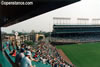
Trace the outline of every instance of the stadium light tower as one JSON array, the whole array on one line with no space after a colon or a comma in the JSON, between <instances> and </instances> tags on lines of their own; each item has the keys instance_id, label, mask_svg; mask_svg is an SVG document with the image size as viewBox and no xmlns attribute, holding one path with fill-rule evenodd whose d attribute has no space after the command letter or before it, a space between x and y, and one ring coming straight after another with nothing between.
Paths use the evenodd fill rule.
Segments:
<instances>
[{"instance_id":1,"label":"stadium light tower","mask_svg":"<svg viewBox=\"0 0 100 67\"><path fill-rule=\"evenodd\" d=\"M87 25L89 21L89 19L87 18L78 18L77 21L78 25Z\"/></svg>"},{"instance_id":2,"label":"stadium light tower","mask_svg":"<svg viewBox=\"0 0 100 67\"><path fill-rule=\"evenodd\" d=\"M96 18L92 19L92 24L94 25L98 25L99 24L100 26L100 18Z\"/></svg>"},{"instance_id":3,"label":"stadium light tower","mask_svg":"<svg viewBox=\"0 0 100 67\"><path fill-rule=\"evenodd\" d=\"M70 23L71 18L58 17L54 17L53 20L55 25L69 25Z\"/></svg>"}]
</instances>

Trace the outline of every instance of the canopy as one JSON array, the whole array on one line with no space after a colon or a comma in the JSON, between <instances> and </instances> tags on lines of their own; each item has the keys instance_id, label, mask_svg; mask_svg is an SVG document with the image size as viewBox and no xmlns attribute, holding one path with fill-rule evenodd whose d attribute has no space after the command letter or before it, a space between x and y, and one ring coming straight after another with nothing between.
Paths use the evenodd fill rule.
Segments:
<instances>
[{"instance_id":1,"label":"canopy","mask_svg":"<svg viewBox=\"0 0 100 67\"><path fill-rule=\"evenodd\" d=\"M7 5L9 6L4 5L0 5L0 27L5 27L13 24L18 23L25 20L36 16L47 12L53 10L64 6L69 4L74 3L80 0L29 0L27 1L29 2L33 2L33 5ZM16 0L22 2L26 2L27 0ZM3 0L5 2L9 0Z\"/></svg>"}]
</instances>

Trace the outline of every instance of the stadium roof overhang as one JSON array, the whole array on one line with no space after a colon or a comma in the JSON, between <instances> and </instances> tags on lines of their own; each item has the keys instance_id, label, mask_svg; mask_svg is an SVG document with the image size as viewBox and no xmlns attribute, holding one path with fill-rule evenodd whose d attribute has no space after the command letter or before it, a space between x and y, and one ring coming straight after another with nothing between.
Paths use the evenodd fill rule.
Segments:
<instances>
[{"instance_id":1,"label":"stadium roof overhang","mask_svg":"<svg viewBox=\"0 0 100 67\"><path fill-rule=\"evenodd\" d=\"M9 5L11 6L0 5L0 27L5 27L10 25L15 24L30 18L33 17L37 16L38 15L42 14L55 9L62 7L69 4L74 3L78 1L81 1L79 0L28 0L34 3L32 4L34 5L24 6L26 5L21 6L23 5ZM26 2L26 0L25 0L19 0L17 1ZM7 1L9 0L2 0L6 2Z\"/></svg>"}]
</instances>

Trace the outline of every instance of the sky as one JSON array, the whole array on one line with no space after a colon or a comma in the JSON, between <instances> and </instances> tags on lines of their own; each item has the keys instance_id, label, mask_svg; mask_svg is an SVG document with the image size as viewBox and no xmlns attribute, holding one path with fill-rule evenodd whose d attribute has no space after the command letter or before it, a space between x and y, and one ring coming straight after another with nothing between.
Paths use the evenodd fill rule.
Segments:
<instances>
[{"instance_id":1,"label":"sky","mask_svg":"<svg viewBox=\"0 0 100 67\"><path fill-rule=\"evenodd\" d=\"M36 32L41 31L43 31L48 32L53 30L53 26L54 22L53 17L58 17L71 18L71 20L69 24L76 24L76 25L80 23L77 22L77 18L87 18L89 19L88 23L85 24L94 24L92 21L93 18L100 18L100 13L99 15L100 11L100 0L81 0L81 1L68 5L58 9L54 10L38 16L37 17L31 18L29 19L14 25L12 25L8 27L4 27L3 26L2 31L9 33L13 32L11 31L13 30L23 32L23 31L26 32L30 32L31 30L35 30ZM84 22L83 22L80 24L84 24ZM100 24L99 22L98 24Z\"/></svg>"}]
</instances>

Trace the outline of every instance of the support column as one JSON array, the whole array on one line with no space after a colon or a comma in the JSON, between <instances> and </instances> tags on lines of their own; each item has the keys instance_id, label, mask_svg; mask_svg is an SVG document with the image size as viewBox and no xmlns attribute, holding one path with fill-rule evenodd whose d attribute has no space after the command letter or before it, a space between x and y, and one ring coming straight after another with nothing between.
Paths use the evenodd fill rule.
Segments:
<instances>
[{"instance_id":1,"label":"support column","mask_svg":"<svg viewBox=\"0 0 100 67\"><path fill-rule=\"evenodd\" d=\"M2 52L2 39L1 30L1 26L0 28L0 49Z\"/></svg>"}]
</instances>

